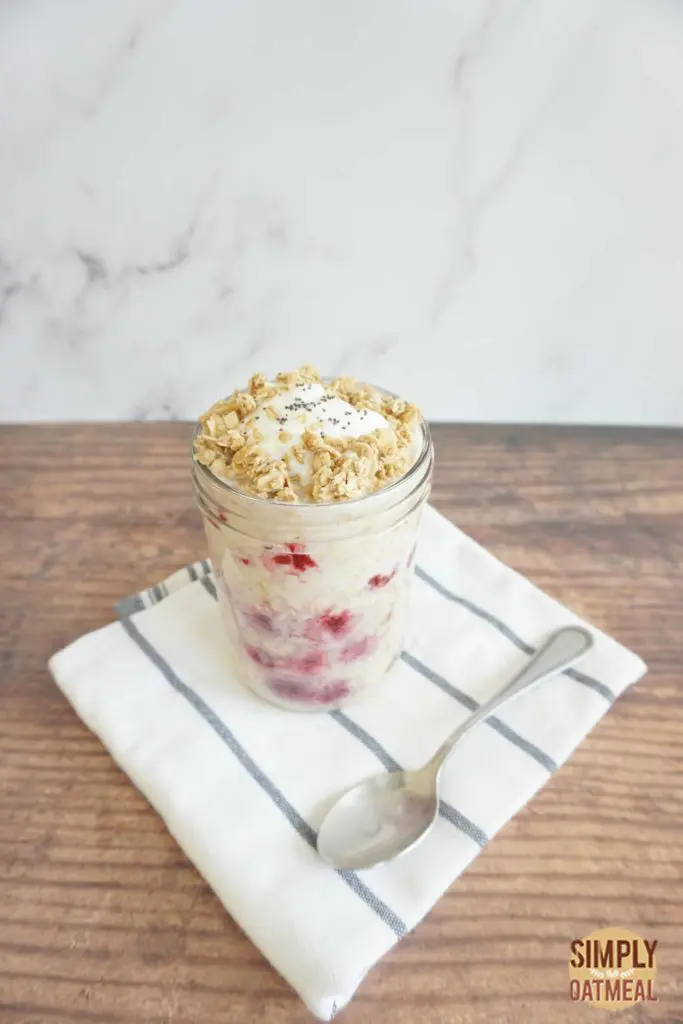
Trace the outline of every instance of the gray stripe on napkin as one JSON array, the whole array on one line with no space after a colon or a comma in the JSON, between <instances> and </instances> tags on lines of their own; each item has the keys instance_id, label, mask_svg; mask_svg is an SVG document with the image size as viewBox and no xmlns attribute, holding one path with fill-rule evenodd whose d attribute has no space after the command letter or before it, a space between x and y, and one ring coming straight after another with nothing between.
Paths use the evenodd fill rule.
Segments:
<instances>
[{"instance_id":1,"label":"gray stripe on napkin","mask_svg":"<svg viewBox=\"0 0 683 1024\"><path fill-rule=\"evenodd\" d=\"M115 605L115 610L119 618L127 617L140 611L144 610L145 607L141 593L137 593L124 598Z\"/></svg>"},{"instance_id":2,"label":"gray stripe on napkin","mask_svg":"<svg viewBox=\"0 0 683 1024\"><path fill-rule=\"evenodd\" d=\"M469 611L476 616L489 623L518 648L528 655L534 654L537 650L521 638L509 627L494 615L475 603L453 593L432 577L421 566L415 565L415 571L416 575L443 597ZM590 688L611 703L615 701L616 697L612 690L603 683L585 674L571 668L565 670L564 674L576 681Z\"/></svg>"},{"instance_id":3,"label":"gray stripe on napkin","mask_svg":"<svg viewBox=\"0 0 683 1024\"><path fill-rule=\"evenodd\" d=\"M389 772L401 771L402 767L377 740L340 710L334 710L327 714L371 751ZM455 808L440 799L440 814L476 843L483 848L488 842L488 837L485 832Z\"/></svg>"},{"instance_id":4,"label":"gray stripe on napkin","mask_svg":"<svg viewBox=\"0 0 683 1024\"><path fill-rule=\"evenodd\" d=\"M456 687L416 658L407 651L403 651L401 655L402 660L421 675L457 700L471 711L477 710L480 706L477 701ZM557 770L558 765L550 756L518 734L495 716L490 716L484 722L491 727L517 747L529 755L551 773Z\"/></svg>"},{"instance_id":5,"label":"gray stripe on napkin","mask_svg":"<svg viewBox=\"0 0 683 1024\"><path fill-rule=\"evenodd\" d=\"M366 884L361 881L356 872L346 869L334 869L335 873L339 875L346 883L377 915L395 934L399 938L406 934L407 926ZM313 845L315 849L316 833L315 832Z\"/></svg>"},{"instance_id":6,"label":"gray stripe on napkin","mask_svg":"<svg viewBox=\"0 0 683 1024\"><path fill-rule=\"evenodd\" d=\"M152 644L144 637L130 619L124 618L120 623L131 639L160 672L171 686L191 704L229 748L239 762L279 809L304 841L316 850L317 834L239 743L227 726L204 700L189 686L181 680ZM336 869L336 873L399 938L408 930L403 921L352 871Z\"/></svg>"},{"instance_id":7,"label":"gray stripe on napkin","mask_svg":"<svg viewBox=\"0 0 683 1024\"><path fill-rule=\"evenodd\" d=\"M329 717L333 719L358 740L378 759L388 772L401 771L401 766L381 744L364 729L347 716L343 711L337 709L328 712Z\"/></svg>"},{"instance_id":8,"label":"gray stripe on napkin","mask_svg":"<svg viewBox=\"0 0 683 1024\"><path fill-rule=\"evenodd\" d=\"M611 703L616 700L616 696L608 686L593 678L573 668L564 669L564 674L574 680L588 687L598 693Z\"/></svg>"},{"instance_id":9,"label":"gray stripe on napkin","mask_svg":"<svg viewBox=\"0 0 683 1024\"><path fill-rule=\"evenodd\" d=\"M442 799L440 799L439 806L440 815L469 837L482 848L487 844L489 840L487 834L462 814L462 813Z\"/></svg>"}]
</instances>

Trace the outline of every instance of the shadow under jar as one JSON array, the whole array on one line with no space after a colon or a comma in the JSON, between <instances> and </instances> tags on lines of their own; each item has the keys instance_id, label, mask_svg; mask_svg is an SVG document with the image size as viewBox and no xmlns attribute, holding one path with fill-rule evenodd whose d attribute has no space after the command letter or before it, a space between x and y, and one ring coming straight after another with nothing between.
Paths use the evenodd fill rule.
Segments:
<instances>
[{"instance_id":1,"label":"shadow under jar","mask_svg":"<svg viewBox=\"0 0 683 1024\"><path fill-rule=\"evenodd\" d=\"M291 504L259 498L215 477L210 470L193 459L194 487L205 525L221 615L241 681L266 700L291 711L328 711L360 697L385 675L401 652L421 507L429 495L434 451L425 421L420 424L422 446L414 465L395 483L362 498L326 504Z\"/></svg>"}]
</instances>

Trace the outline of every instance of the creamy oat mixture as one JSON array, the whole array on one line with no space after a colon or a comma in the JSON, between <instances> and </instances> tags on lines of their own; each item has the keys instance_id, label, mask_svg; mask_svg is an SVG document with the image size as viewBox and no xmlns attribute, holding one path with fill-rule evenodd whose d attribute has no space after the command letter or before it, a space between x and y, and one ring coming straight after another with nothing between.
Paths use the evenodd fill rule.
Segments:
<instances>
[{"instance_id":1,"label":"creamy oat mixture","mask_svg":"<svg viewBox=\"0 0 683 1024\"><path fill-rule=\"evenodd\" d=\"M269 500L293 503L322 503L348 500L368 495L404 475L419 454L421 418L417 407L345 376L325 383L313 368L305 365L296 371L278 374L272 382L257 372L250 380L246 389L216 403L200 419L202 430L195 440L195 459L210 468L213 474L239 488Z\"/></svg>"},{"instance_id":2,"label":"creamy oat mixture","mask_svg":"<svg viewBox=\"0 0 683 1024\"><path fill-rule=\"evenodd\" d=\"M401 480L416 463L428 438L416 406L346 377L324 382L315 370L306 366L292 373L281 373L271 383L261 374L253 375L246 388L215 404L201 417L194 450L196 462L211 469L212 487L204 490L203 511L226 632L237 654L245 682L269 700L291 710L325 710L345 704L383 677L400 652L421 507L428 490L431 461L420 469L420 481ZM356 525L348 539L342 539L334 524L347 521L353 511ZM222 501L218 480L232 484L229 501ZM331 514L321 532L317 505L335 505L318 511ZM368 496L368 504L349 505L348 500ZM399 490L378 494L395 482ZM253 494L266 500L254 504Z\"/></svg>"}]
</instances>

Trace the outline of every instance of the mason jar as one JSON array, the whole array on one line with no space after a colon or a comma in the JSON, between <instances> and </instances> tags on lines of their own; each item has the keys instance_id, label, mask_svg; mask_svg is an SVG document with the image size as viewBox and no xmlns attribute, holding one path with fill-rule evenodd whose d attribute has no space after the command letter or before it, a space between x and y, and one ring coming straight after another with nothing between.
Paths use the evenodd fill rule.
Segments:
<instances>
[{"instance_id":1,"label":"mason jar","mask_svg":"<svg viewBox=\"0 0 683 1024\"><path fill-rule=\"evenodd\" d=\"M411 468L397 481L369 495L344 502L291 504L259 498L215 477L209 469L193 459L194 486L205 527L222 621L238 678L261 697L283 708L298 711L328 711L359 698L384 677L401 653L420 514L430 489L434 451L427 423L421 421L421 451Z\"/></svg>"}]
</instances>

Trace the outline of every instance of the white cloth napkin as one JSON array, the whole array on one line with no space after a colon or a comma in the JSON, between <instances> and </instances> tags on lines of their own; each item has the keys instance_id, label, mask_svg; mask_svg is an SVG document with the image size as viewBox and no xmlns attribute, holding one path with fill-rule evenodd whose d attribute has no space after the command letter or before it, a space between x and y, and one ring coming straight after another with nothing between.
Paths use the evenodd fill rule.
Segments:
<instances>
[{"instance_id":1,"label":"white cloth napkin","mask_svg":"<svg viewBox=\"0 0 683 1024\"><path fill-rule=\"evenodd\" d=\"M620 694L646 671L641 659L593 628L595 645L577 670L569 670L520 698L464 738L444 772L442 813L431 835L413 851L392 863L364 872L338 872L324 865L315 852L316 830L334 798L355 783L382 770L421 765L471 710L501 687L552 629L581 620L477 545L432 508L426 508L421 528L406 650L390 674L362 704L324 714L289 714L259 700L235 680L219 619L208 562L184 568L162 584L122 602L119 621L81 638L51 658L50 668L57 683L81 717L166 822L167 827L238 924L319 1018L329 1020L348 1002L371 967L422 918L498 830L543 786Z\"/></svg>"}]
</instances>

